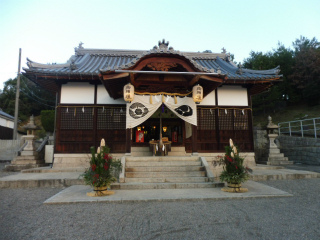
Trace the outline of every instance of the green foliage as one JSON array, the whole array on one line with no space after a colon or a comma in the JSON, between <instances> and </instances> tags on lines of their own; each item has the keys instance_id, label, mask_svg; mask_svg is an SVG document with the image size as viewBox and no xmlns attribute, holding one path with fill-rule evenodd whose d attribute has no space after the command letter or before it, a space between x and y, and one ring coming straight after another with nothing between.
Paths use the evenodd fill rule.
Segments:
<instances>
[{"instance_id":1,"label":"green foliage","mask_svg":"<svg viewBox=\"0 0 320 240\"><path fill-rule=\"evenodd\" d=\"M213 161L213 166L222 165L223 165L223 170L220 176L220 180L223 181L230 183L237 184L247 181L249 177L248 171L252 170L244 166L244 158L240 156L239 151L237 147L233 145L233 144L230 138L231 145L225 147L225 156L218 156L216 161Z\"/></svg>"},{"instance_id":2,"label":"green foliage","mask_svg":"<svg viewBox=\"0 0 320 240\"><path fill-rule=\"evenodd\" d=\"M54 108L54 102L55 97L44 90L40 88L24 76L21 74L20 78L19 109L19 114L18 118L23 121L27 120L31 115L37 116L40 114L41 110L52 109ZM17 79L9 79L4 83L4 87L0 95L0 107L6 112L11 115L14 115L16 91Z\"/></svg>"},{"instance_id":3,"label":"green foliage","mask_svg":"<svg viewBox=\"0 0 320 240\"><path fill-rule=\"evenodd\" d=\"M320 98L320 44L315 38L310 40L302 36L293 43L294 50L287 48L279 42L277 48L265 53L252 51L249 58L245 59L243 66L246 68L260 70L271 69L280 66L282 76L282 81L278 83L266 92L253 96L252 101L254 111L252 112L255 114L259 114L263 113L265 115L272 114L286 106L295 104L302 101L307 103L312 106L319 104Z\"/></svg>"},{"instance_id":4,"label":"green foliage","mask_svg":"<svg viewBox=\"0 0 320 240\"><path fill-rule=\"evenodd\" d=\"M320 93L319 95L320 87L320 44L315 37L310 40L302 36L293 43L295 50L295 62L293 66L293 73L289 76L294 85L300 92L301 97L311 106L319 104L320 98Z\"/></svg>"},{"instance_id":5,"label":"green foliage","mask_svg":"<svg viewBox=\"0 0 320 240\"><path fill-rule=\"evenodd\" d=\"M114 159L109 153L111 149L106 146L102 143L100 148L98 148L97 154L94 147L90 148L91 155L90 167L81 175L87 185L94 187L110 187L110 184L117 181L116 175L117 177L121 171L122 167L120 160Z\"/></svg>"},{"instance_id":6,"label":"green foliage","mask_svg":"<svg viewBox=\"0 0 320 240\"><path fill-rule=\"evenodd\" d=\"M51 132L51 134L54 130L54 125L55 111L53 110L42 110L41 113L41 122L43 127L47 132Z\"/></svg>"}]
</instances>

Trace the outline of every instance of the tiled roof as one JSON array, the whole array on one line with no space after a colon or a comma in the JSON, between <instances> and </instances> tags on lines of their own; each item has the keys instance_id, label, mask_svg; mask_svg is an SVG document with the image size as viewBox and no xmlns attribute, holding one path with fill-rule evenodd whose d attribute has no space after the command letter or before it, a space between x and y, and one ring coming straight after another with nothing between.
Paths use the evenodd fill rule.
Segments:
<instances>
[{"instance_id":1,"label":"tiled roof","mask_svg":"<svg viewBox=\"0 0 320 240\"><path fill-rule=\"evenodd\" d=\"M14 117L4 112L0 109L0 116L1 116L9 120L14 120Z\"/></svg>"},{"instance_id":2,"label":"tiled roof","mask_svg":"<svg viewBox=\"0 0 320 240\"><path fill-rule=\"evenodd\" d=\"M27 59L28 68L23 68L27 72L33 72L42 73L48 75L98 75L100 72L116 70L127 69L135 65L140 59L149 55L172 55L187 59L197 69L201 72L217 73L223 75L227 75L229 80L251 80L266 79L279 78L280 69L278 68L267 70L251 70L237 67L230 59L230 55L224 51L223 53L212 53L206 52L202 53L198 52L183 52L177 51L172 48L163 47L164 41L161 46L159 41L159 47L156 46L152 49L148 51L130 50L104 49L87 49L83 48L81 43L75 50L75 54L64 64L40 64Z\"/></svg>"}]
</instances>

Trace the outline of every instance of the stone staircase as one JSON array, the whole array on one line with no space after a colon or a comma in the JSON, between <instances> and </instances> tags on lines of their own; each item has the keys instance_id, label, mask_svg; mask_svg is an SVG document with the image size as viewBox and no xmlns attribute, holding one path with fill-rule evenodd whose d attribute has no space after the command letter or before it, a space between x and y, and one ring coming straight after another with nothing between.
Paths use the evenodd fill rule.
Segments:
<instances>
[{"instance_id":1,"label":"stone staircase","mask_svg":"<svg viewBox=\"0 0 320 240\"><path fill-rule=\"evenodd\" d=\"M119 184L119 189L158 189L191 188L204 188L221 187L225 184L218 182L212 182L213 179L208 177L207 174L206 169L199 157L191 156L182 156L148 157L144 156L138 157L131 156L126 158L125 165L125 176L124 183Z\"/></svg>"},{"instance_id":2,"label":"stone staircase","mask_svg":"<svg viewBox=\"0 0 320 240\"><path fill-rule=\"evenodd\" d=\"M10 165L6 165L5 167L5 171L20 171L25 169L29 169L42 167L46 166L44 160L40 160L37 155L33 156L24 155L16 157L14 160L11 161ZM23 152L22 153L23 155Z\"/></svg>"}]
</instances>

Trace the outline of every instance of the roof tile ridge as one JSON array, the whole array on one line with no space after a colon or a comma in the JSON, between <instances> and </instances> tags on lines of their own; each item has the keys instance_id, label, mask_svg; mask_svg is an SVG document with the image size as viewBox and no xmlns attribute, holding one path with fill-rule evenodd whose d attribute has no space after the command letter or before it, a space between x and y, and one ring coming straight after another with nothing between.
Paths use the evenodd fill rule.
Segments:
<instances>
[{"instance_id":1,"label":"roof tile ridge","mask_svg":"<svg viewBox=\"0 0 320 240\"><path fill-rule=\"evenodd\" d=\"M54 69L59 68L68 67L70 66L70 62L62 63L58 64L54 63L50 64L46 64L35 62L31 60L28 57L27 60L27 66L30 68L37 68Z\"/></svg>"}]
</instances>

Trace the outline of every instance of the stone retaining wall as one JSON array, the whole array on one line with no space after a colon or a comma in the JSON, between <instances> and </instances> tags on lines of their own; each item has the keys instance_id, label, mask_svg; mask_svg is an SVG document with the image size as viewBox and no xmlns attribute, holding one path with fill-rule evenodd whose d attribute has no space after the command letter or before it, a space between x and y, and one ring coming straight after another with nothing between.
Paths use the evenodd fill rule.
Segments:
<instances>
[{"instance_id":1,"label":"stone retaining wall","mask_svg":"<svg viewBox=\"0 0 320 240\"><path fill-rule=\"evenodd\" d=\"M280 145L280 149L282 153L284 153L286 157L288 157L290 161L294 161L294 163L300 163L312 165L320 165L320 139L311 138L293 137L282 135L278 137L278 138Z\"/></svg>"},{"instance_id":2,"label":"stone retaining wall","mask_svg":"<svg viewBox=\"0 0 320 240\"><path fill-rule=\"evenodd\" d=\"M266 161L269 150L268 152L268 147L269 143L267 135L267 131L262 129L255 128L253 132L254 143L254 147L255 157L256 162Z\"/></svg>"},{"instance_id":3,"label":"stone retaining wall","mask_svg":"<svg viewBox=\"0 0 320 240\"><path fill-rule=\"evenodd\" d=\"M0 140L0 161L11 161L16 155L16 154L20 147L21 140Z\"/></svg>"}]
</instances>

